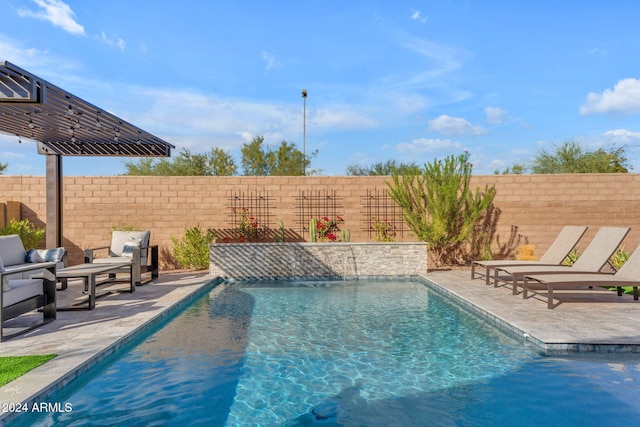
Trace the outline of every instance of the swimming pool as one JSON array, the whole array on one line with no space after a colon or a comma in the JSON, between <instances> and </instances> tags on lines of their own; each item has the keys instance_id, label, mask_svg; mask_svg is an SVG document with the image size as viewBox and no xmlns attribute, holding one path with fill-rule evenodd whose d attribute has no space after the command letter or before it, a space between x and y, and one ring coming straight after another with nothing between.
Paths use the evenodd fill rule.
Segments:
<instances>
[{"instance_id":1,"label":"swimming pool","mask_svg":"<svg viewBox=\"0 0 640 427\"><path fill-rule=\"evenodd\" d=\"M518 339L483 323L481 319L457 307L425 283L406 281L222 283L166 324L94 368L47 401L71 406L73 411L24 416L11 425L151 425L290 426L323 425L407 426L416 425L506 426L549 425L629 425L629 420L640 419L639 400L640 363L629 355L554 358L541 356Z\"/></svg>"}]
</instances>

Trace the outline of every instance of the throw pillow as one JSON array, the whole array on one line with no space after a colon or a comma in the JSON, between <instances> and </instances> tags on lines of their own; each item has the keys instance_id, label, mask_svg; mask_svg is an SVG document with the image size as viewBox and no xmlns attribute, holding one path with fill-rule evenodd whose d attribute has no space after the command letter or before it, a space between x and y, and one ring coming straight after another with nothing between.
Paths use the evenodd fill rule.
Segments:
<instances>
[{"instance_id":1,"label":"throw pillow","mask_svg":"<svg viewBox=\"0 0 640 427\"><path fill-rule=\"evenodd\" d=\"M26 262L33 263L40 263L45 261L41 254L39 250L35 249L31 249L27 252L26 257Z\"/></svg>"},{"instance_id":2,"label":"throw pillow","mask_svg":"<svg viewBox=\"0 0 640 427\"><path fill-rule=\"evenodd\" d=\"M52 262L61 262L64 255L64 248L60 247L61 248L47 249L42 250L36 249L30 249L27 253L26 257L26 261L31 263Z\"/></svg>"},{"instance_id":3,"label":"throw pillow","mask_svg":"<svg viewBox=\"0 0 640 427\"><path fill-rule=\"evenodd\" d=\"M44 261L49 262L58 262L62 261L64 254L65 250L62 246L58 248L44 250L44 254L40 254L44 259Z\"/></svg>"},{"instance_id":4,"label":"throw pillow","mask_svg":"<svg viewBox=\"0 0 640 427\"><path fill-rule=\"evenodd\" d=\"M130 240L125 242L122 252L122 256L125 257L132 258L133 256L133 250L136 246L137 247L139 248L141 243L141 239L132 239Z\"/></svg>"}]
</instances>

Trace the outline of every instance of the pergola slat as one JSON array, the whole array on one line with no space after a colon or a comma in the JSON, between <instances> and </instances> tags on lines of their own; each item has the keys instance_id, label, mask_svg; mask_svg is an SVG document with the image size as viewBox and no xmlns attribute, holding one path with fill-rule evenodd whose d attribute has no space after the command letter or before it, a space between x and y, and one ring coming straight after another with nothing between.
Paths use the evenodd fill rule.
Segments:
<instances>
[{"instance_id":1,"label":"pergola slat","mask_svg":"<svg viewBox=\"0 0 640 427\"><path fill-rule=\"evenodd\" d=\"M36 140L38 153L45 155L46 161L47 209L47 222L46 241L47 247L62 246L62 156L161 157L169 157L174 146L165 141L78 97L6 61L0 61L0 132L21 138Z\"/></svg>"}]
</instances>

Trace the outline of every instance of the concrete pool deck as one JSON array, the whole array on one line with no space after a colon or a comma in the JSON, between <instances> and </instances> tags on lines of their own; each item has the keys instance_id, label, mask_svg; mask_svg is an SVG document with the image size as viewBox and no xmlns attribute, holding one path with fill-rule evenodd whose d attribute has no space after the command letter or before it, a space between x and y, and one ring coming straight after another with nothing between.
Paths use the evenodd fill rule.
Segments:
<instances>
[{"instance_id":1,"label":"concrete pool deck","mask_svg":"<svg viewBox=\"0 0 640 427\"><path fill-rule=\"evenodd\" d=\"M173 312L176 307L200 294L213 277L203 273L163 274L153 283L137 288L135 293L114 293L98 300L94 310L59 312L57 320L30 333L0 344L0 356L39 354L57 354L57 357L14 381L0 388L0 404L14 404L26 402L29 406L84 372L99 360L127 343L135 331ZM570 292L558 291L559 304L552 310L547 309L546 298L536 295L524 301L521 295L513 296L510 288L486 286L483 280L471 280L468 271L431 271L426 277L437 284L441 291L452 296L468 308L524 337L549 353L568 351L640 351L640 302L634 301L630 295L619 297L613 292ZM59 305L65 305L81 294L81 283L72 283L67 291L58 292ZM17 414L6 412L0 414L0 426Z\"/></svg>"}]
</instances>

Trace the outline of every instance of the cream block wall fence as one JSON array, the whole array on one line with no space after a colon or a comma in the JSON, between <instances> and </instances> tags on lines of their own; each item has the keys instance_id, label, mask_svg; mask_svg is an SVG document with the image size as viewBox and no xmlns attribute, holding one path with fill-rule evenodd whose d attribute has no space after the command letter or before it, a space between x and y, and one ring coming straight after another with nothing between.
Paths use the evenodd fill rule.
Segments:
<instances>
[{"instance_id":1,"label":"cream block wall fence","mask_svg":"<svg viewBox=\"0 0 640 427\"><path fill-rule=\"evenodd\" d=\"M268 226L275 229L283 221L287 236L286 242L308 241L308 234L299 227L303 194L329 194L336 199L336 213L346 219L341 228L350 228L352 242L374 242L373 236L367 228L373 213L367 206L372 203L371 198L386 190L389 177L155 177L112 176L108 177L81 177L65 176L63 180L64 215L63 220L64 244L69 251L69 264L82 263L84 248L108 245L112 227L122 223L151 231L151 240L161 248L161 269L171 268L166 255L172 253L173 245L170 237L182 238L186 227L213 228L222 232L233 228L231 209L235 195L244 193L266 197ZM578 246L584 249L600 225L629 226L632 230L623 243L626 250L633 250L640 242L640 174L575 174L571 175L490 175L473 177L472 186L496 185L495 207L500 214L494 228L494 248L497 241L507 249L505 256L512 255L516 244L532 243L538 256L544 252L564 225L586 225L590 228ZM46 215L45 178L36 176L0 176L0 203L11 201L20 202L22 218L27 218L44 227ZM396 241L415 242L415 236L405 231ZM316 213L322 213L321 201L316 200ZM392 206L386 206L388 215Z\"/></svg>"},{"instance_id":2,"label":"cream block wall fence","mask_svg":"<svg viewBox=\"0 0 640 427\"><path fill-rule=\"evenodd\" d=\"M410 276L427 274L427 245L423 243L224 243L210 245L210 274L217 277L266 279L273 278L339 278L346 279L367 276Z\"/></svg>"}]
</instances>

